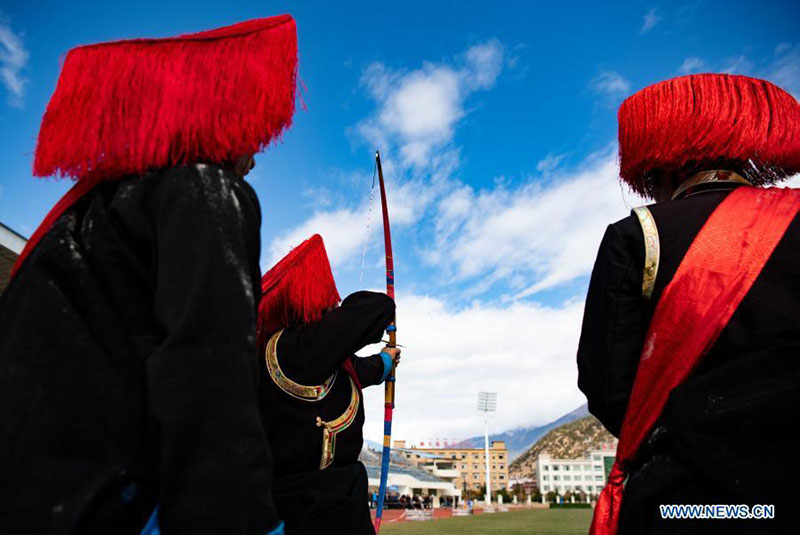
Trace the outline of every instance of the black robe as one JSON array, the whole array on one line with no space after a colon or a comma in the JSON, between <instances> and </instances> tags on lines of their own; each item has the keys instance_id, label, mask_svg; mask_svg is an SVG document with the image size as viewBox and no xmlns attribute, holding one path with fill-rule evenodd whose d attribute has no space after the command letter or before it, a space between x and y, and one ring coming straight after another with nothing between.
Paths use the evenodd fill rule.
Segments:
<instances>
[{"instance_id":1,"label":"black robe","mask_svg":"<svg viewBox=\"0 0 800 535\"><path fill-rule=\"evenodd\" d=\"M336 377L329 392L324 398L313 402L292 397L279 387L269 374L264 350L261 357L262 379L260 398L262 406L271 408L261 412L274 458L276 480L275 491L278 514L286 522L287 535L323 532L329 533L368 534L373 532L369 516L366 471L358 459L363 443L362 429L364 421L363 395L360 390L357 414L351 425L336 436L335 453L330 467L320 470L323 430L316 425L316 417L331 421L343 414L350 403L352 392L349 376L340 366L366 345L379 342L394 315L394 302L384 294L361 291L348 296L339 307L328 312L318 322L286 328L280 335L276 348L278 363L288 379L303 385L319 385L336 372ZM384 372L383 360L380 355L353 359L358 380L362 388L381 383Z\"/></svg>"},{"instance_id":2,"label":"black robe","mask_svg":"<svg viewBox=\"0 0 800 535\"><path fill-rule=\"evenodd\" d=\"M658 423L643 445L626 484L620 520L620 534L800 533L800 517L795 514L800 468L797 458L800 445L793 430L800 417L800 275L800 217L795 219L717 341L689 378L672 392ZM578 354L579 386L588 398L590 411L615 435L619 434L646 334L656 303L701 227L733 187L709 183L687 198L649 206L659 231L661 255L652 301L647 304L642 297L644 254L643 233L635 214L609 226L603 239L591 278ZM659 504L775 504L775 520L660 520Z\"/></svg>"},{"instance_id":3,"label":"black robe","mask_svg":"<svg viewBox=\"0 0 800 535\"><path fill-rule=\"evenodd\" d=\"M137 534L158 503L162 533L261 534L277 523L272 496L271 461L257 403L258 360L255 336L256 301L259 287L260 209L253 188L224 168L203 164L160 171L98 185L61 216L34 249L0 298L0 534Z\"/></svg>"}]
</instances>

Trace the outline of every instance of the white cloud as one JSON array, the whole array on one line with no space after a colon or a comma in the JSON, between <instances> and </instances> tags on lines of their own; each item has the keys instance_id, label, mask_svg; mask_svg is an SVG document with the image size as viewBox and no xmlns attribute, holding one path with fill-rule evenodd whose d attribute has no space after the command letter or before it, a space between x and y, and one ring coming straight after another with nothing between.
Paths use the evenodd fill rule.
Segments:
<instances>
[{"instance_id":1,"label":"white cloud","mask_svg":"<svg viewBox=\"0 0 800 535\"><path fill-rule=\"evenodd\" d=\"M787 43L783 43L776 47L775 56L765 72L765 76L774 83L787 90L795 96L795 98L800 99L800 44L791 45Z\"/></svg>"},{"instance_id":2,"label":"white cloud","mask_svg":"<svg viewBox=\"0 0 800 535\"><path fill-rule=\"evenodd\" d=\"M644 203L619 184L615 146L610 146L605 150L589 157L575 169L562 168L563 154L549 155L536 165L539 173L516 187L502 181L496 182L492 189L480 191L450 177L458 164L457 155L450 155L446 163L431 163L431 168L441 171L430 178L393 181L389 198L394 228L422 223L424 231L416 243L418 257L437 274L436 279L427 281L428 287L447 292L460 287L460 302L495 289L494 297L504 296L502 300L519 300L589 275L605 226L629 214L630 207ZM356 266L361 262L367 207L365 200L355 209L343 208L315 213L310 219L272 243L269 250L271 265L295 245L313 233L318 231L325 237L333 267ZM367 265L371 266L378 253L376 234L380 232L380 208L376 197L368 237L373 246ZM394 176L403 164L386 160L387 177Z\"/></svg>"},{"instance_id":3,"label":"white cloud","mask_svg":"<svg viewBox=\"0 0 800 535\"><path fill-rule=\"evenodd\" d=\"M747 75L763 78L772 82L792 93L796 98L800 99L800 44L780 43L775 48L773 56L757 63L744 54L730 57L726 59L714 69L708 69L718 72ZM688 74L706 68L705 63L698 58L687 58L678 70L683 74Z\"/></svg>"},{"instance_id":4,"label":"white cloud","mask_svg":"<svg viewBox=\"0 0 800 535\"><path fill-rule=\"evenodd\" d=\"M537 161L536 170L542 173L547 173L555 170L562 161L566 156L566 154L550 154L546 155L543 159L538 162Z\"/></svg>"},{"instance_id":5,"label":"white cloud","mask_svg":"<svg viewBox=\"0 0 800 535\"><path fill-rule=\"evenodd\" d=\"M640 34L644 34L648 32L659 22L661 17L658 14L656 9L652 8L649 12L644 15L642 25L640 29Z\"/></svg>"},{"instance_id":6,"label":"white cloud","mask_svg":"<svg viewBox=\"0 0 800 535\"><path fill-rule=\"evenodd\" d=\"M330 262L334 269L354 266L361 261L365 238L372 249L376 244L374 238L382 229L380 196L377 184L373 193L372 212L367 198L355 208L342 207L330 210L318 209L307 220L274 239L269 245L262 263L262 269L268 269L275 264L293 248L312 235L318 233L323 237ZM402 183L392 182L391 196L387 194L388 206L392 228L400 228L416 223L442 189L443 185L436 182L435 177L432 184L415 179ZM390 160L383 164L386 171L394 167Z\"/></svg>"},{"instance_id":7,"label":"white cloud","mask_svg":"<svg viewBox=\"0 0 800 535\"><path fill-rule=\"evenodd\" d=\"M613 71L603 71L592 79L589 84L590 87L593 92L603 97L610 103L615 103L623 97L627 96L630 92L631 84L628 80L618 73Z\"/></svg>"},{"instance_id":8,"label":"white cloud","mask_svg":"<svg viewBox=\"0 0 800 535\"><path fill-rule=\"evenodd\" d=\"M0 81L8 92L7 100L8 104L14 107L20 107L23 102L24 93L27 82L22 73L28 62L29 54L25 48L20 35L14 32L6 19L0 11Z\"/></svg>"},{"instance_id":9,"label":"white cloud","mask_svg":"<svg viewBox=\"0 0 800 535\"><path fill-rule=\"evenodd\" d=\"M498 391L498 410L490 426L492 431L501 431L525 424L547 422L586 401L576 386L577 374L575 358L584 303L576 301L552 308L523 303L502 307L476 305L451 311L442 300L426 296L399 296L397 314L399 342L405 345L397 381L397 402L392 436L398 439L417 440L435 437L466 437L481 433L483 423L474 410L478 390ZM382 434L383 388L373 387L365 390L366 425L365 436L377 441Z\"/></svg>"},{"instance_id":10,"label":"white cloud","mask_svg":"<svg viewBox=\"0 0 800 535\"><path fill-rule=\"evenodd\" d=\"M496 38L489 41L473 46L467 50L466 55L467 68L462 71L466 81L472 89L480 89L484 90L491 89L494 85L502 70L503 66L504 47Z\"/></svg>"},{"instance_id":11,"label":"white cloud","mask_svg":"<svg viewBox=\"0 0 800 535\"><path fill-rule=\"evenodd\" d=\"M701 58L695 57L686 57L677 71L682 75L686 75L696 73L701 71L705 69L705 62Z\"/></svg>"},{"instance_id":12,"label":"white cloud","mask_svg":"<svg viewBox=\"0 0 800 535\"><path fill-rule=\"evenodd\" d=\"M379 146L397 145L404 166L425 167L432 153L449 144L453 138L455 125L465 116L464 101L474 91L491 89L503 69L504 46L498 41L493 39L470 48L458 58L456 64L442 64L426 63L421 68L408 72L392 70L381 63L373 63L365 69L361 81L378 105L376 113L359 124L358 130L364 140Z\"/></svg>"},{"instance_id":13,"label":"white cloud","mask_svg":"<svg viewBox=\"0 0 800 535\"><path fill-rule=\"evenodd\" d=\"M631 196L625 200L619 183L615 149L611 148L601 154L592 156L575 172L551 172L544 186L541 179L533 179L516 189L498 188L477 193L466 186L455 191L438 204L435 249L425 256L429 263L452 270L451 276L456 280L470 281L484 290L499 281L506 282L515 298L525 297L586 275L590 272L605 226L627 215L631 205L643 204L644 200Z\"/></svg>"},{"instance_id":14,"label":"white cloud","mask_svg":"<svg viewBox=\"0 0 800 535\"><path fill-rule=\"evenodd\" d=\"M457 57L453 64L426 63L418 69L410 71L393 70L380 63L372 63L363 72L361 82L377 105L374 113L358 124L356 129L363 141L381 149L384 174L386 178L392 225L404 226L418 222L425 212L447 187L450 177L459 164L459 149L453 145L454 130L459 120L466 115L465 100L473 92L492 88L503 68L504 46L498 41L493 39L471 47ZM264 263L268 268L304 239L317 231L324 237L332 264L337 268L361 258L368 207L366 199L357 204L330 210L318 210L307 220L279 237L270 244ZM367 240L371 239L380 228L380 204L376 197Z\"/></svg>"},{"instance_id":15,"label":"white cloud","mask_svg":"<svg viewBox=\"0 0 800 535\"><path fill-rule=\"evenodd\" d=\"M459 76L448 68L437 68L424 73L416 72L404 79L401 86L389 96L378 118L381 125L389 131L397 133L404 141L400 150L405 162L420 165L425 164L432 149L447 142L453 138L453 124L464 116L460 101Z\"/></svg>"},{"instance_id":16,"label":"white cloud","mask_svg":"<svg viewBox=\"0 0 800 535\"><path fill-rule=\"evenodd\" d=\"M506 58L505 64L511 76L510 77L515 80L520 80L525 78L529 70L530 65L527 60L523 59L528 53L528 45L525 43L518 43L510 48L505 54Z\"/></svg>"},{"instance_id":17,"label":"white cloud","mask_svg":"<svg viewBox=\"0 0 800 535\"><path fill-rule=\"evenodd\" d=\"M274 240L269 245L266 269L272 266L293 248L315 233L322 235L331 264L336 267L346 260L354 257L364 232L364 225L366 218L366 213L360 210L339 209L334 211L320 211L289 232Z\"/></svg>"},{"instance_id":18,"label":"white cloud","mask_svg":"<svg viewBox=\"0 0 800 535\"><path fill-rule=\"evenodd\" d=\"M723 65L720 72L731 74L750 74L754 68L753 62L745 55L741 55L728 58Z\"/></svg>"}]
</instances>

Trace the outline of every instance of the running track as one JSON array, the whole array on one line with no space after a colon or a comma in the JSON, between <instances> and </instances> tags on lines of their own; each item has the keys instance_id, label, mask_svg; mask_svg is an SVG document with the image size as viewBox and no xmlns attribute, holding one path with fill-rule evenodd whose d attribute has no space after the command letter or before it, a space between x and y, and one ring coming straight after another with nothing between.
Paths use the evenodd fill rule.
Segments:
<instances>
[{"instance_id":1,"label":"running track","mask_svg":"<svg viewBox=\"0 0 800 535\"><path fill-rule=\"evenodd\" d=\"M406 510L400 509L385 509L383 512L383 516L382 523L390 523L403 522L407 521L404 515ZM448 518L452 517L451 509L434 509L434 519ZM483 509L475 507L474 510L474 514L483 514ZM509 506L510 510L518 509L522 506ZM375 511L373 509L371 513L373 520L375 516Z\"/></svg>"}]
</instances>

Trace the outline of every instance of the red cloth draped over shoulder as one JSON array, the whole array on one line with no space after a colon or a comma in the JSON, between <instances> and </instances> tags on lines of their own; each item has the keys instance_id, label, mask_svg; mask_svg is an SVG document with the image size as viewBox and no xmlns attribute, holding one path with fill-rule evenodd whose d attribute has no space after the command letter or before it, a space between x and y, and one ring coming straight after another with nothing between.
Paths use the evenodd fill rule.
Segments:
<instances>
[{"instance_id":1,"label":"red cloth draped over shoulder","mask_svg":"<svg viewBox=\"0 0 800 535\"><path fill-rule=\"evenodd\" d=\"M55 222L81 198L93 188L96 184L86 181L79 181L71 187L63 197L52 208L27 242L21 253L17 258L12 268L9 279L12 279L23 264L26 259L41 239L52 227Z\"/></svg>"},{"instance_id":2,"label":"red cloth draped over shoulder","mask_svg":"<svg viewBox=\"0 0 800 535\"><path fill-rule=\"evenodd\" d=\"M594 512L590 535L616 535L627 467L634 458L641 444L661 414L671 391L688 377L712 346L751 287L800 208L800 190L741 187L734 191L718 206L695 238L672 280L665 289L658 303L645 340L631 395L621 430L616 459L607 483L600 496Z\"/></svg>"}]
</instances>

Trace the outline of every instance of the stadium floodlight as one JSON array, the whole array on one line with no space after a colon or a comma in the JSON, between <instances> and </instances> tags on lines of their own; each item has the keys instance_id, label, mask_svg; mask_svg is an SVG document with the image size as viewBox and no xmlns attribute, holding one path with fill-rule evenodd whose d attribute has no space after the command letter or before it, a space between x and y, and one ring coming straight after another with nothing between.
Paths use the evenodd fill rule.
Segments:
<instances>
[{"instance_id":1,"label":"stadium floodlight","mask_svg":"<svg viewBox=\"0 0 800 535\"><path fill-rule=\"evenodd\" d=\"M497 404L497 393L493 392L478 392L478 411L484 413L485 431L485 459L486 481L486 508L490 511L492 507L491 502L490 460L489 453L488 426L489 413L495 412Z\"/></svg>"},{"instance_id":2,"label":"stadium floodlight","mask_svg":"<svg viewBox=\"0 0 800 535\"><path fill-rule=\"evenodd\" d=\"M497 393L491 392L478 392L478 411L487 413L496 411L497 397Z\"/></svg>"}]
</instances>

